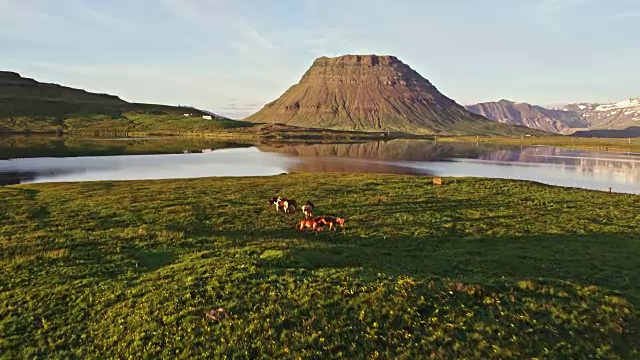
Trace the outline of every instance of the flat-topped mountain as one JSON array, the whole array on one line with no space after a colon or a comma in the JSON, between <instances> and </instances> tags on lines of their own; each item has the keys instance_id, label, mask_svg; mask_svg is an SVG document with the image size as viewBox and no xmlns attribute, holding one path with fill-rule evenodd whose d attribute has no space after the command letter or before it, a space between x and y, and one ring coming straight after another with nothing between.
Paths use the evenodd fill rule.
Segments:
<instances>
[{"instance_id":1,"label":"flat-topped mountain","mask_svg":"<svg viewBox=\"0 0 640 360\"><path fill-rule=\"evenodd\" d=\"M395 131L415 133L432 133L443 132L457 134L483 134L519 132L525 129L497 124L481 116L473 114L451 99L443 95L426 79L394 56L360 55L347 55L334 58L323 57L316 59L298 83L290 88L278 99L266 105L258 112L244 120L259 123L281 123L297 126L346 130L383 131Z\"/></svg>"}]
</instances>

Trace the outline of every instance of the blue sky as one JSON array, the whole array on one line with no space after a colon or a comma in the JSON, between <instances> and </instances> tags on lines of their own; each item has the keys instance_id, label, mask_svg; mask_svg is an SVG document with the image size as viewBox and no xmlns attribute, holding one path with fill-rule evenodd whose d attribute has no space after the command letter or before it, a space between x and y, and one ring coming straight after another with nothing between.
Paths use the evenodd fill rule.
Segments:
<instances>
[{"instance_id":1,"label":"blue sky","mask_svg":"<svg viewBox=\"0 0 640 360\"><path fill-rule=\"evenodd\" d=\"M421 0L278 0L108 0L0 0L0 69L18 71L24 76L94 91L115 94L129 101L190 105L237 118L244 117L278 96L297 81L316 57L374 53L395 55L426 77L446 95L463 104L504 98L538 104L546 104L578 101L615 102L632 97L640 97L640 1L634 0Z\"/></svg>"}]
</instances>

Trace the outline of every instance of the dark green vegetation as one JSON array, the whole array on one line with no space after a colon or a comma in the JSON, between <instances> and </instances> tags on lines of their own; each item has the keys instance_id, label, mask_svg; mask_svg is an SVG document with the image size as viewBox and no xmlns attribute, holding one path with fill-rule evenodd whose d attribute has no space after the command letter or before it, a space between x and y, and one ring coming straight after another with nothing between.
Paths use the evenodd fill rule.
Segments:
<instances>
[{"instance_id":1,"label":"dark green vegetation","mask_svg":"<svg viewBox=\"0 0 640 360\"><path fill-rule=\"evenodd\" d=\"M249 126L248 124L214 116L212 120L203 119L204 112L192 108L130 103L112 95L91 93L86 91L53 84L41 83L31 79L21 77L19 74L0 71L0 133L71 133L85 135L98 135L109 136L141 133L148 134L176 134L217 130ZM183 115L190 114L189 118Z\"/></svg>"},{"instance_id":2,"label":"dark green vegetation","mask_svg":"<svg viewBox=\"0 0 640 360\"><path fill-rule=\"evenodd\" d=\"M278 145L291 144L302 145L327 143L338 146L342 144L361 144L368 140L378 140L387 138L371 133L344 132L328 130L315 132L300 128L280 127L276 130L272 130L274 126L270 125L265 129L259 125L254 128L258 132L236 133L228 133L228 137L217 135L213 136L183 137L161 137L95 138L61 137L40 134L0 136L0 160L15 158L48 157L98 156L113 155L170 154L174 154L186 152L199 152L203 150L213 150L234 147L246 147L254 145ZM396 141L410 141L397 139Z\"/></svg>"},{"instance_id":3,"label":"dark green vegetation","mask_svg":"<svg viewBox=\"0 0 640 360\"><path fill-rule=\"evenodd\" d=\"M170 112L163 110L146 112L141 110L133 112L124 112L114 116L98 115L78 115L67 118L41 117L10 117L0 118L0 132L24 134L33 133L56 133L74 136L114 137L168 135L168 136L197 134L203 132L212 132L246 126L244 123L232 120L222 119L207 120L195 117L187 118L175 112Z\"/></svg>"},{"instance_id":4,"label":"dark green vegetation","mask_svg":"<svg viewBox=\"0 0 640 360\"><path fill-rule=\"evenodd\" d=\"M502 137L498 136L484 137L466 136L450 137L440 136L437 141L444 142L458 142L481 143L509 145L519 145L530 146L541 145L583 149L613 151L630 152L635 152L640 151L640 138L627 138L623 139L619 138L589 138L569 136L528 137L523 137L519 138L513 137Z\"/></svg>"},{"instance_id":5,"label":"dark green vegetation","mask_svg":"<svg viewBox=\"0 0 640 360\"><path fill-rule=\"evenodd\" d=\"M331 130L309 129L278 125L265 125L237 131L219 132L211 136L177 137L164 137L100 138L60 137L49 135L20 135L0 136L0 159L51 156L55 157L142 154L182 153L183 151L194 152L204 149L215 149L254 145L276 152L290 148L297 149L291 154L308 155L391 158L398 159L399 154L403 154L401 158L407 160L423 160L462 156L471 156L475 153L483 153L520 146L531 146L540 145L599 150L640 152L640 139L600 139L569 137L562 136L522 138L498 137L478 137L410 136L403 134L392 134L388 136L378 133L354 132L344 132ZM322 144L324 149L320 151L319 147L303 147L298 145L317 145ZM374 140L386 140L381 142Z\"/></svg>"},{"instance_id":6,"label":"dark green vegetation","mask_svg":"<svg viewBox=\"0 0 640 360\"><path fill-rule=\"evenodd\" d=\"M579 131L574 134L575 136L586 137L614 138L627 138L631 137L636 138L640 138L640 126L633 126L625 129L621 129L617 130L616 129L598 130Z\"/></svg>"},{"instance_id":7,"label":"dark green vegetation","mask_svg":"<svg viewBox=\"0 0 640 360\"><path fill-rule=\"evenodd\" d=\"M235 147L247 147L251 144L221 141L214 139L183 137L153 138L127 138L109 139L105 138L85 139L45 136L35 136L16 136L0 137L0 160L15 158L48 157L102 156L115 155L171 154L187 152L200 152L204 149L212 150Z\"/></svg>"},{"instance_id":8,"label":"dark green vegetation","mask_svg":"<svg viewBox=\"0 0 640 360\"><path fill-rule=\"evenodd\" d=\"M640 354L640 267L640 197L552 187L523 182L476 179L447 180L442 188L431 184L431 178L382 175L297 175L262 178L227 178L168 181L112 182L26 185L0 188L0 356L4 358L60 357L149 358L208 358L227 355L239 358L423 358L638 358ZM294 222L301 215L287 217L267 208L267 199L278 194L316 203L318 214L343 215L347 220L347 233L295 233ZM205 318L205 311L223 306L229 317L219 322Z\"/></svg>"}]
</instances>

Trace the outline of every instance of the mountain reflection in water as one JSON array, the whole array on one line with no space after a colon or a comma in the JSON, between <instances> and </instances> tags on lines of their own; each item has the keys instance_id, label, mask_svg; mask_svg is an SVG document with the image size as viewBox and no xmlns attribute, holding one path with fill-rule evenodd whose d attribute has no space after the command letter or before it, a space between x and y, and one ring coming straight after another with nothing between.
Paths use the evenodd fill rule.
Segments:
<instances>
[{"instance_id":1,"label":"mountain reflection in water","mask_svg":"<svg viewBox=\"0 0 640 360\"><path fill-rule=\"evenodd\" d=\"M360 143L326 144L244 144L222 143L204 139L134 139L100 140L56 139L53 143L32 139L13 139L0 145L0 157L8 160L0 160L0 184L68 181L155 179L221 176L262 176L296 172L386 173L448 176L471 176L531 180L547 184L612 191L640 194L640 154L580 150L542 146L518 146L409 140L396 140Z\"/></svg>"},{"instance_id":2,"label":"mountain reflection in water","mask_svg":"<svg viewBox=\"0 0 640 360\"><path fill-rule=\"evenodd\" d=\"M433 141L405 140L393 140L387 141L352 144L335 144L258 146L262 151L277 152L305 160L294 164L293 171L342 171L353 172L358 171L345 159L352 160L376 165L385 172L415 174L431 174L441 176L472 176L529 180L555 185L603 190L607 190L611 187L613 191L640 194L640 154L582 150L543 146L517 146L465 143L437 143ZM326 159L340 159L328 164Z\"/></svg>"},{"instance_id":3,"label":"mountain reflection in water","mask_svg":"<svg viewBox=\"0 0 640 360\"><path fill-rule=\"evenodd\" d=\"M447 159L458 157L477 158L485 154L489 154L503 150L508 151L512 150L513 146L508 146L466 143L437 143L433 141L421 140L409 140L399 139L397 140L341 144L309 144L272 146L264 145L257 146L261 151L276 152L298 157L332 157L389 160L432 161Z\"/></svg>"}]
</instances>

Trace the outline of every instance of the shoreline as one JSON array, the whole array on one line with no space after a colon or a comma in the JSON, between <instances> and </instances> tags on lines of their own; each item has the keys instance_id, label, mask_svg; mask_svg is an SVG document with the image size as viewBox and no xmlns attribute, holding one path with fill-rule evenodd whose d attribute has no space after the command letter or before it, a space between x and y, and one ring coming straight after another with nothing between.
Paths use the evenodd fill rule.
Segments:
<instances>
[{"instance_id":1,"label":"shoreline","mask_svg":"<svg viewBox=\"0 0 640 360\"><path fill-rule=\"evenodd\" d=\"M281 176L309 175L326 176L362 175L363 176L393 176L414 177L418 179L431 178L440 178L444 181L450 184L460 181L502 181L552 187L563 190L586 191L601 194L623 195L636 196L640 197L640 191L636 192L614 191L603 189L589 188L573 186L553 184L535 180L492 177L472 176L460 175L462 176L435 176L431 174L407 174L385 173L356 173L334 172L286 172L268 175L248 175L244 176L236 175L214 176L181 177L161 178L131 179L127 179L85 180L45 181L33 181L18 183L0 184L0 188L5 187L40 185L73 184L95 184L111 182L116 183L123 183L127 182L139 184L146 182L173 181L209 180L216 179L235 179L239 180L269 178Z\"/></svg>"},{"instance_id":2,"label":"shoreline","mask_svg":"<svg viewBox=\"0 0 640 360\"><path fill-rule=\"evenodd\" d=\"M442 142L478 143L519 146L554 146L558 147L591 150L625 152L640 152L640 138L597 138L575 137L566 135L521 137L490 136L446 135L435 134L431 135L396 133L356 132L318 129L307 129L301 128L293 130L270 131L248 129L238 130L225 130L214 132L87 132L74 132L66 134L59 134L55 132L0 132L0 138L7 138L20 136L29 137L56 137L77 140L93 139L146 138L161 138L172 139L189 138L258 143L263 142L304 143L329 143L379 141L388 141L400 139L413 140L429 140Z\"/></svg>"}]
</instances>

